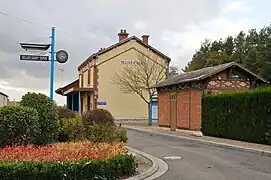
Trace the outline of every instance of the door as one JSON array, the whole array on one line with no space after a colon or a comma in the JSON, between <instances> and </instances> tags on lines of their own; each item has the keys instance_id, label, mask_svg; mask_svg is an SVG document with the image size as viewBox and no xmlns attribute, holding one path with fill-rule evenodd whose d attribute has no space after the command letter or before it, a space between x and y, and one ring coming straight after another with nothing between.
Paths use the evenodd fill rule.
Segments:
<instances>
[{"instance_id":1,"label":"door","mask_svg":"<svg viewBox=\"0 0 271 180\"><path fill-rule=\"evenodd\" d=\"M170 96L170 130L172 131L176 131L177 127L177 93L172 93Z\"/></svg>"}]
</instances>

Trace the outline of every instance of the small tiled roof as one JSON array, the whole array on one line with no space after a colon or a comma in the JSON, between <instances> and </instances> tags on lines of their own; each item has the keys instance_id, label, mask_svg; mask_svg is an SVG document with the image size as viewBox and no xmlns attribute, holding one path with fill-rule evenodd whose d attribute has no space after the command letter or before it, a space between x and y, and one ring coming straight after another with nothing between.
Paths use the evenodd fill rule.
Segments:
<instances>
[{"instance_id":1,"label":"small tiled roof","mask_svg":"<svg viewBox=\"0 0 271 180\"><path fill-rule=\"evenodd\" d=\"M79 70L83 67L95 57L95 56L100 55L113 49L116 47L128 42L131 40L135 40L144 46L150 49L154 52L158 54L162 57L166 59L169 62L172 60L167 56L158 50L156 49L152 46L143 42L142 40L135 36L130 36L132 37L126 38L108 47L103 49L98 52L93 54L89 57L82 63L78 66L78 70Z\"/></svg>"},{"instance_id":2,"label":"small tiled roof","mask_svg":"<svg viewBox=\"0 0 271 180\"><path fill-rule=\"evenodd\" d=\"M237 66L250 74L255 77L266 83L268 83L266 80L253 73L240 65L234 62L229 62L231 63L227 63L215 66L205 68L177 75L172 76L152 87L154 88L163 87L177 84L194 81L201 80L202 80L220 72L232 66Z\"/></svg>"}]
</instances>

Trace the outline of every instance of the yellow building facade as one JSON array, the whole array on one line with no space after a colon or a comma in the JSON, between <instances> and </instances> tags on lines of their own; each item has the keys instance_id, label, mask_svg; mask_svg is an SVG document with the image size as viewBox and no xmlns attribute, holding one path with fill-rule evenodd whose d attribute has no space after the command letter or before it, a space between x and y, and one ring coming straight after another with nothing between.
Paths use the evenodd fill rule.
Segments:
<instances>
[{"instance_id":1,"label":"yellow building facade","mask_svg":"<svg viewBox=\"0 0 271 180\"><path fill-rule=\"evenodd\" d=\"M119 40L117 43L109 47L101 49L96 53L92 54L89 58L79 65L78 70L78 79L75 81L67 85L56 90L57 93L63 96L67 96L67 107L75 111L83 112L99 108L107 109L111 112L115 119L148 119L148 105L137 93L124 93L121 90L119 85L113 83L112 78L115 74L121 72L124 67L128 67L136 66L141 61L138 57L143 57L147 59L148 63L153 64L155 63L159 65L152 67L162 68L163 78L164 81L168 73L170 58L165 55L153 47L149 45L149 35L143 35L141 40L135 36L128 37L129 34L125 30L121 30L118 34ZM148 91L144 90L143 96L148 100ZM162 72L153 70L153 73L161 73ZM161 74L157 74L157 76L161 76ZM153 74L154 78L156 74Z\"/></svg>"}]
</instances>

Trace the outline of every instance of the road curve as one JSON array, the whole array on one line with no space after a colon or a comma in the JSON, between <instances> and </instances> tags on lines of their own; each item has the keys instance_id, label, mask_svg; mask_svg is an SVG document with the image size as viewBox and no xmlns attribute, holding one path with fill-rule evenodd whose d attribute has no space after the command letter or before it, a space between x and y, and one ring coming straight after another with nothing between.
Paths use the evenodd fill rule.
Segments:
<instances>
[{"instance_id":1,"label":"road curve","mask_svg":"<svg viewBox=\"0 0 271 180\"><path fill-rule=\"evenodd\" d=\"M176 160L167 159L163 159L168 163L169 169L167 173L157 179L158 180L271 180L271 158L258 155L246 152L243 152L205 145L194 142L191 142L172 137L168 137L160 135L154 135L142 132L132 131L134 130L128 130L128 145L132 147L162 159L166 156L178 156L183 158Z\"/></svg>"}]
</instances>

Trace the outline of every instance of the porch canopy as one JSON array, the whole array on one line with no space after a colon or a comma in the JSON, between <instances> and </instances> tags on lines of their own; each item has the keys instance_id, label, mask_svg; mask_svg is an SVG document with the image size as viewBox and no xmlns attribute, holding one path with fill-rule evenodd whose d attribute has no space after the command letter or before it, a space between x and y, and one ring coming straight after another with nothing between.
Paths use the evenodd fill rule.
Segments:
<instances>
[{"instance_id":1,"label":"porch canopy","mask_svg":"<svg viewBox=\"0 0 271 180\"><path fill-rule=\"evenodd\" d=\"M79 85L79 79L78 79L63 87L58 88L55 92L60 95L65 96L67 97L66 104L67 108L72 110L75 111L81 112L81 94L82 94L86 92L94 92L94 89L92 88L80 88Z\"/></svg>"}]
</instances>

